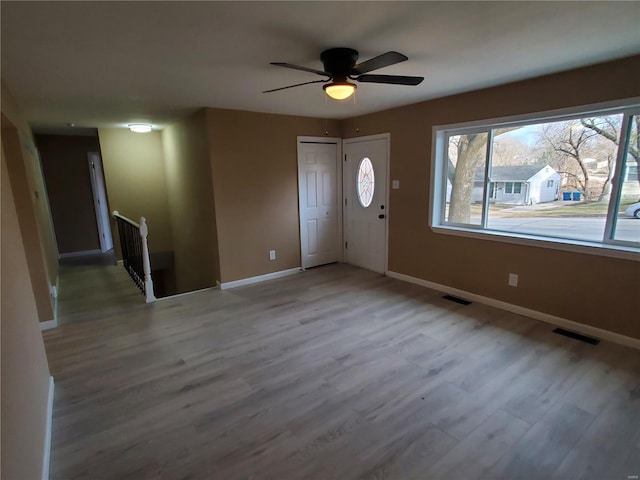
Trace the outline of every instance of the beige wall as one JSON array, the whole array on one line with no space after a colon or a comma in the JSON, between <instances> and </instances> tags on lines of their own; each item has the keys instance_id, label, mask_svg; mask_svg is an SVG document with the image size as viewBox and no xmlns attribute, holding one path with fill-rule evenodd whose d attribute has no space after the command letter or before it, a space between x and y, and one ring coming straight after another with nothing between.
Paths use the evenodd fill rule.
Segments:
<instances>
[{"instance_id":1,"label":"beige wall","mask_svg":"<svg viewBox=\"0 0 640 480\"><path fill-rule=\"evenodd\" d=\"M327 127L329 136L340 137L340 122L321 119L217 109L208 109L207 114L219 247L221 281L226 282L288 269L300 266L297 170L297 135L323 136ZM268 252L271 248L276 250L277 260L270 262Z\"/></svg>"},{"instance_id":2,"label":"beige wall","mask_svg":"<svg viewBox=\"0 0 640 480\"><path fill-rule=\"evenodd\" d=\"M213 195L213 188L206 123L206 111L203 109L180 123L164 129L162 133L166 171L170 215L172 228L177 289L179 293L215 286L219 276L218 252Z\"/></svg>"},{"instance_id":3,"label":"beige wall","mask_svg":"<svg viewBox=\"0 0 640 480\"><path fill-rule=\"evenodd\" d=\"M157 131L143 134L130 132L128 129L100 128L98 132L110 212L117 210L121 214L138 222L141 216L145 217L149 226L149 252L167 252L173 250L172 231L171 226L161 133ZM119 254L117 229L112 219L112 228L116 250Z\"/></svg>"},{"instance_id":4,"label":"beige wall","mask_svg":"<svg viewBox=\"0 0 640 480\"><path fill-rule=\"evenodd\" d=\"M36 212L32 199L34 195L31 188L21 146L20 136L16 128L8 127L9 121L3 118L2 143L8 168L8 173L19 218L19 223L21 230L21 235L24 240L24 247L28 254L27 258L32 290L35 297L40 321L54 320L52 300L49 287L50 283L47 272L45 261L41 247ZM45 201L38 198L36 201Z\"/></svg>"},{"instance_id":5,"label":"beige wall","mask_svg":"<svg viewBox=\"0 0 640 480\"><path fill-rule=\"evenodd\" d=\"M27 261L3 149L1 163L1 299L1 416L2 420L1 439L1 479L41 479L43 462L49 380L49 371L38 320L35 298L31 288Z\"/></svg>"},{"instance_id":6,"label":"beige wall","mask_svg":"<svg viewBox=\"0 0 640 480\"><path fill-rule=\"evenodd\" d=\"M29 187L32 193L32 202L35 215L40 246L41 254L44 260L49 283L54 284L57 278L58 268L58 256L52 219L46 194L46 188L39 158L31 130L23 116L11 93L2 80L1 100L2 104L2 113L18 131L20 139L20 145ZM32 253L27 249L28 259ZM19 208L19 217L21 212Z\"/></svg>"},{"instance_id":7,"label":"beige wall","mask_svg":"<svg viewBox=\"0 0 640 480\"><path fill-rule=\"evenodd\" d=\"M53 320L53 305L48 286L56 284L58 271L57 250L49 206L46 196L46 190L38 156L30 129L22 115L10 92L2 80L1 86L2 138L14 193L14 198L17 203L18 215L31 275L33 289L36 299L40 321Z\"/></svg>"},{"instance_id":8,"label":"beige wall","mask_svg":"<svg viewBox=\"0 0 640 480\"><path fill-rule=\"evenodd\" d=\"M97 137L85 136L37 135L36 140L44 173L55 230L58 249L60 254L100 249L100 244L87 153L100 151Z\"/></svg>"},{"instance_id":9,"label":"beige wall","mask_svg":"<svg viewBox=\"0 0 640 480\"><path fill-rule=\"evenodd\" d=\"M345 138L388 132L391 136L391 170L389 180L398 179L402 188L390 191L389 270L446 285L640 339L637 309L628 302L640 293L640 262L540 248L521 246L433 233L428 226L432 126L554 109L636 96L640 95L640 56L618 61L421 103L347 120L342 124ZM507 287L508 272L519 273L519 287Z\"/></svg>"}]
</instances>

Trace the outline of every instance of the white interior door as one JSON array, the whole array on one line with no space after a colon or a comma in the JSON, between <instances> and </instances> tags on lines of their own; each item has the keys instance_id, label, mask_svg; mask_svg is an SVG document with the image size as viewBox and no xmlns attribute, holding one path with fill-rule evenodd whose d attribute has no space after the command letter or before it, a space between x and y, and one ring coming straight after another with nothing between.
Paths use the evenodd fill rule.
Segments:
<instances>
[{"instance_id":1,"label":"white interior door","mask_svg":"<svg viewBox=\"0 0 640 480\"><path fill-rule=\"evenodd\" d=\"M389 135L382 135L344 141L345 164L344 169L345 223L345 258L347 263L384 274L387 268L388 182L388 165Z\"/></svg>"},{"instance_id":2,"label":"white interior door","mask_svg":"<svg viewBox=\"0 0 640 480\"><path fill-rule=\"evenodd\" d=\"M340 203L341 193L339 189L339 139L327 139L323 138L315 139L304 137L298 139L298 160L301 260L302 268L308 268L338 261L342 259L341 240L341 212Z\"/></svg>"},{"instance_id":3,"label":"white interior door","mask_svg":"<svg viewBox=\"0 0 640 480\"><path fill-rule=\"evenodd\" d=\"M113 248L113 242L111 233L109 212L107 203L105 182L100 154L96 152L89 152L87 155L91 180L99 237L100 239L101 251L105 252Z\"/></svg>"}]
</instances>

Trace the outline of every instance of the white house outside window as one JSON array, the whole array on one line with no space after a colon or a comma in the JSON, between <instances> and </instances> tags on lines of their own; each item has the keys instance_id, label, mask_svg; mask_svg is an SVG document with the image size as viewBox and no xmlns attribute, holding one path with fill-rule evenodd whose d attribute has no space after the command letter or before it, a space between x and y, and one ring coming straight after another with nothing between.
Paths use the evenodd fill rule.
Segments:
<instances>
[{"instance_id":1,"label":"white house outside window","mask_svg":"<svg viewBox=\"0 0 640 480\"><path fill-rule=\"evenodd\" d=\"M626 106L602 106L570 112L566 111L458 125L434 127L432 228L441 233L498 235L502 241L525 239L587 246L592 245L620 251L640 251L640 220L624 215L629 206L640 201L640 179L638 175L640 125L640 109L636 98Z\"/></svg>"}]
</instances>

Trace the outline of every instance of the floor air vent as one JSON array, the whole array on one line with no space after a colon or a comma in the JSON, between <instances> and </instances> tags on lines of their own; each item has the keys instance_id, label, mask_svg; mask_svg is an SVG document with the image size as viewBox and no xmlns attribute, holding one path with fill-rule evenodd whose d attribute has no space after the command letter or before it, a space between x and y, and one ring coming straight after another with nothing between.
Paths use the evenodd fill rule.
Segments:
<instances>
[{"instance_id":1,"label":"floor air vent","mask_svg":"<svg viewBox=\"0 0 640 480\"><path fill-rule=\"evenodd\" d=\"M600 340L573 332L559 328L557 328L553 330L553 334L554 333L568 337L574 339L587 343L594 345L600 344Z\"/></svg>"},{"instance_id":2,"label":"floor air vent","mask_svg":"<svg viewBox=\"0 0 640 480\"><path fill-rule=\"evenodd\" d=\"M441 298L463 305L468 305L473 303L469 301L461 298L450 295L446 295Z\"/></svg>"}]
</instances>

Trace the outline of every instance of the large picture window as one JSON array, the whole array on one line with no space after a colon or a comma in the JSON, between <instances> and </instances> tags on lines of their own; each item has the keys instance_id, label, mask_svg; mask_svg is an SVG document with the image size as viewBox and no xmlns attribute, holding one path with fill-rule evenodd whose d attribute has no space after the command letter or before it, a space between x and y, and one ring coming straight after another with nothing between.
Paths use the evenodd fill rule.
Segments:
<instances>
[{"instance_id":1,"label":"large picture window","mask_svg":"<svg viewBox=\"0 0 640 480\"><path fill-rule=\"evenodd\" d=\"M434 128L433 210L431 214L431 224L438 232L458 234L476 233L497 234L503 240L509 237L589 245L634 251L640 249L640 219L635 217L634 205L640 206L640 178L638 170L640 151L640 109L635 105L628 107L586 109L581 113L567 112L439 127Z\"/></svg>"}]
</instances>

